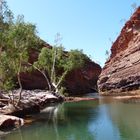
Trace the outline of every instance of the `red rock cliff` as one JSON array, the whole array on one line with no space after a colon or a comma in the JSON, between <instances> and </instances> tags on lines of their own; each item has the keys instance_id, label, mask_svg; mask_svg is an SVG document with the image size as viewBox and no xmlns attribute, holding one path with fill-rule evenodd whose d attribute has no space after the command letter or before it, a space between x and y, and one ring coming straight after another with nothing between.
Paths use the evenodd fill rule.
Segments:
<instances>
[{"instance_id":1,"label":"red rock cliff","mask_svg":"<svg viewBox=\"0 0 140 140\"><path fill-rule=\"evenodd\" d=\"M101 93L112 91L110 92L115 92L126 91L135 90L140 88L140 7L139 7L122 29L120 34L116 41L114 43L111 49L111 55L109 61L107 61L103 69L98 81L98 87Z\"/></svg>"},{"instance_id":2,"label":"red rock cliff","mask_svg":"<svg viewBox=\"0 0 140 140\"><path fill-rule=\"evenodd\" d=\"M96 90L94 89L97 89L97 81L99 76L101 72L101 67L97 64L91 61L87 61L84 67L83 68L71 71L66 77L66 80L64 84L66 88L68 93L75 94L75 93L78 94L90 93Z\"/></svg>"},{"instance_id":3,"label":"red rock cliff","mask_svg":"<svg viewBox=\"0 0 140 140\"><path fill-rule=\"evenodd\" d=\"M66 88L67 92L71 94L81 94L91 92L93 92L96 87L97 83L98 76L100 75L101 71L101 67L97 64L91 61L87 61L84 67L80 69L71 71L66 77L66 79L64 83L63 83ZM22 84L24 89L44 89L47 87L45 78L44 77L41 73L37 71L34 71L30 73L22 73L21 76ZM30 63L32 63L37 60L39 52L40 51L35 50L31 50L30 53L30 60L29 58ZM50 48L52 47L48 44L45 44L44 47L46 47Z\"/></svg>"}]
</instances>

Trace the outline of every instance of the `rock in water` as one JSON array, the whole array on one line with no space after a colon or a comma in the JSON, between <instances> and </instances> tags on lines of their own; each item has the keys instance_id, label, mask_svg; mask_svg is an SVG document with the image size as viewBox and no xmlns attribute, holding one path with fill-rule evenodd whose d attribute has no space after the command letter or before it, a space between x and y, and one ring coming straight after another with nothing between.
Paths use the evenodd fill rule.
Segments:
<instances>
[{"instance_id":1,"label":"rock in water","mask_svg":"<svg viewBox=\"0 0 140 140\"><path fill-rule=\"evenodd\" d=\"M8 129L21 126L24 124L24 120L20 118L14 116L4 115L0 115L0 129Z\"/></svg>"},{"instance_id":2,"label":"rock in water","mask_svg":"<svg viewBox=\"0 0 140 140\"><path fill-rule=\"evenodd\" d=\"M98 87L100 91L102 94L109 93L112 95L113 93L114 92L118 94L121 92L135 91L139 89L140 87L140 6L132 16L129 21L127 21L120 34L116 41L114 43L111 49L111 54L110 58L106 63L99 78L98 83Z\"/></svg>"}]
</instances>

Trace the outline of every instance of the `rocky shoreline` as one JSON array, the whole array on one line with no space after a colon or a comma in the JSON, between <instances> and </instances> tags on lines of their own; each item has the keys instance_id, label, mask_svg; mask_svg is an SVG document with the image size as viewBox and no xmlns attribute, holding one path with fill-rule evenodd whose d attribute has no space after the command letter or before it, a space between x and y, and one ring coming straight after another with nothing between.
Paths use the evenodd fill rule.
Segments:
<instances>
[{"instance_id":1,"label":"rocky shoreline","mask_svg":"<svg viewBox=\"0 0 140 140\"><path fill-rule=\"evenodd\" d=\"M100 93L99 92L100 96L105 96L118 97L123 97L121 98L125 97L124 98L127 96L133 97L134 96L140 96L140 89L136 90L128 91L122 91L118 89L119 90L111 91L113 90L101 92Z\"/></svg>"},{"instance_id":2,"label":"rocky shoreline","mask_svg":"<svg viewBox=\"0 0 140 140\"><path fill-rule=\"evenodd\" d=\"M26 115L37 114L41 112L41 110L48 106L52 105L56 105L57 103L66 102L74 102L94 100L98 100L98 98L88 97L58 97L54 95L48 91L40 90L24 90L22 94L21 104L16 108L15 108L10 104L4 106L1 101L0 112L0 130L6 129L7 130L19 127L23 125L29 123L33 123L31 122L27 122L26 119L24 120L24 116L26 118ZM119 93L111 93L113 94L107 93L100 96L102 97L110 97L114 99L126 101L135 100L140 99L140 90L138 90L136 91L131 93L131 94L127 92L118 94ZM2 99L8 99L10 95L6 94L0 94L1 100L2 102ZM15 99L18 98L18 92L16 89L14 92L14 97ZM11 96L11 93L10 94Z\"/></svg>"},{"instance_id":3,"label":"rocky shoreline","mask_svg":"<svg viewBox=\"0 0 140 140\"><path fill-rule=\"evenodd\" d=\"M19 116L23 116L27 114L37 113L48 104L59 102L63 101L63 97L59 97L48 91L40 90L23 90L22 93L22 97L18 106L14 106L12 102L13 102L14 100L15 104L16 104L19 95L18 90L14 90L16 91L13 91L8 94L1 94L1 103L0 114L10 115ZM11 100L12 98L12 101Z\"/></svg>"},{"instance_id":4,"label":"rocky shoreline","mask_svg":"<svg viewBox=\"0 0 140 140\"><path fill-rule=\"evenodd\" d=\"M9 115L0 115L0 130L2 131L3 130L7 130L11 129L15 127L19 127L24 125L24 120L21 118Z\"/></svg>"},{"instance_id":5,"label":"rocky shoreline","mask_svg":"<svg viewBox=\"0 0 140 140\"><path fill-rule=\"evenodd\" d=\"M24 123L24 119L21 118L23 118L27 115L38 113L44 108L48 105L55 103L61 102L64 100L62 96L58 96L48 91L40 90L23 90L22 93L22 97L18 106L16 106L12 103L14 102L16 104L19 95L18 90L15 90L10 92L8 93L9 94L0 92L0 129L4 129L18 127L23 125Z\"/></svg>"},{"instance_id":6,"label":"rocky shoreline","mask_svg":"<svg viewBox=\"0 0 140 140\"><path fill-rule=\"evenodd\" d=\"M27 115L36 114L38 113L47 106L54 105L58 103L65 102L75 102L89 100L95 100L95 98L81 97L69 97L57 96L59 95L48 91L42 90L23 90L22 93L22 97L19 105L18 106L14 106L11 102L11 99L14 98L14 102L16 102L18 99L18 90L14 90L14 91L8 93L10 94L2 93L1 91L0 96L0 130L4 128L13 128L22 126L25 123L23 118Z\"/></svg>"}]
</instances>

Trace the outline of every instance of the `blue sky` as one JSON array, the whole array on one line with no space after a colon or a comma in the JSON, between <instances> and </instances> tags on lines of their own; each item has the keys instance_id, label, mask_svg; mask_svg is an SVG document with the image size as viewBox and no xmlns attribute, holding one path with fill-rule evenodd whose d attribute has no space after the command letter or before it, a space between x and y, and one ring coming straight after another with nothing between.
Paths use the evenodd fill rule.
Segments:
<instances>
[{"instance_id":1,"label":"blue sky","mask_svg":"<svg viewBox=\"0 0 140 140\"><path fill-rule=\"evenodd\" d=\"M37 25L37 29L40 37L49 43L53 45L56 33L60 33L63 39L62 43L67 50L74 49L83 49L84 53L90 56L96 62L103 66L106 58L105 53L106 50L110 50L112 43L116 39L119 34L121 29L125 23L124 21L129 19L134 10L131 5L134 3L140 4L140 0L7 0L9 7L13 11L15 15L22 14L24 15L26 21L32 22Z\"/></svg>"}]
</instances>

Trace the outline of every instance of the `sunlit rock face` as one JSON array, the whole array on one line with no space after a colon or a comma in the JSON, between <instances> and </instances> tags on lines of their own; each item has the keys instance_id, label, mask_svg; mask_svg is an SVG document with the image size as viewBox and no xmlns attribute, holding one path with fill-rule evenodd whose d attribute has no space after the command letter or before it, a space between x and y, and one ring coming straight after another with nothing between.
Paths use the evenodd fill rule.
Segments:
<instances>
[{"instance_id":1,"label":"sunlit rock face","mask_svg":"<svg viewBox=\"0 0 140 140\"><path fill-rule=\"evenodd\" d=\"M46 81L44 76L37 70L33 70L32 72L25 72L20 74L22 85L24 90L25 89L30 89L28 90L37 89L44 89L48 88L48 85ZM38 56L42 47L46 47L50 49L53 47L47 43L43 42L42 46L39 47L37 51L37 49L30 49L29 54L29 63L33 64L34 62L38 60Z\"/></svg>"},{"instance_id":2,"label":"sunlit rock face","mask_svg":"<svg viewBox=\"0 0 140 140\"><path fill-rule=\"evenodd\" d=\"M98 76L99 76L101 72L101 68L99 65L92 61L88 60L84 66L80 69L74 70L69 73L66 77L66 79L64 83L63 84L64 88L65 86L66 88L67 93L72 94L82 94L91 92L95 91L96 88L97 90L97 84ZM21 73L21 78L22 84L24 89L46 89L48 86L46 80L42 74L39 71L35 70L29 73ZM29 62L31 63L36 62L39 54L39 50L32 50L34 49L30 50L30 55ZM51 48L53 47L48 44L44 44L43 48L44 47Z\"/></svg>"},{"instance_id":3,"label":"sunlit rock face","mask_svg":"<svg viewBox=\"0 0 140 140\"><path fill-rule=\"evenodd\" d=\"M80 69L74 70L69 73L66 77L66 79L64 83L64 85L66 88L68 93L71 94L81 94L95 92L95 91L97 88L97 81L99 76L101 72L101 67L97 64L91 61L87 61L85 65L85 66Z\"/></svg>"},{"instance_id":4,"label":"sunlit rock face","mask_svg":"<svg viewBox=\"0 0 140 140\"><path fill-rule=\"evenodd\" d=\"M134 91L140 88L140 6L132 16L129 21L127 21L122 30L116 41L114 43L111 48L111 54L110 58L106 63L99 78L98 83L98 87L101 93L109 93L118 92L116 93L127 91Z\"/></svg>"}]
</instances>

